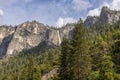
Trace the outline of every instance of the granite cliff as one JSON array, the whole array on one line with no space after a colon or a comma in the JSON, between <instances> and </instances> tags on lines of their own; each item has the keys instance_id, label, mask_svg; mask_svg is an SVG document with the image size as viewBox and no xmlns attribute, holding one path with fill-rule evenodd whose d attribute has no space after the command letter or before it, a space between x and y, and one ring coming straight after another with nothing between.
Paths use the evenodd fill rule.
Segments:
<instances>
[{"instance_id":1,"label":"granite cliff","mask_svg":"<svg viewBox=\"0 0 120 80\"><path fill-rule=\"evenodd\" d=\"M27 22L21 24L15 27L5 26L1 26L0 29L0 55L1 57L10 55L18 53L24 50L30 49L37 46L43 42L44 42L48 45L50 45L59 46L61 43L64 37L69 38L71 38L71 34L74 27L74 24L69 24L62 28L53 28L40 23L36 21L32 21L32 22L27 21Z\"/></svg>"},{"instance_id":2,"label":"granite cliff","mask_svg":"<svg viewBox=\"0 0 120 80\"><path fill-rule=\"evenodd\" d=\"M25 22L21 24L14 27L10 26L1 26L0 29L0 57L12 55L23 51L26 50L31 49L39 45L44 42L45 43L48 45L60 46L60 45L63 40L63 38L66 38L71 39L72 37L72 33L75 26L75 24L68 24L61 28L56 28L50 27L41 23L37 22L38 21L34 21L30 22L28 21L26 22ZM118 11L110 10L109 8L105 7L103 7L101 12L100 16L88 16L87 18L84 22L85 26L91 26L98 23L105 23L112 24L120 20L120 11Z\"/></svg>"},{"instance_id":3,"label":"granite cliff","mask_svg":"<svg viewBox=\"0 0 120 80\"><path fill-rule=\"evenodd\" d=\"M107 7L103 7L101 11L100 16L88 16L84 22L85 26L91 26L98 23L105 23L112 24L117 22L120 21L120 11L115 10L111 10Z\"/></svg>"}]
</instances>

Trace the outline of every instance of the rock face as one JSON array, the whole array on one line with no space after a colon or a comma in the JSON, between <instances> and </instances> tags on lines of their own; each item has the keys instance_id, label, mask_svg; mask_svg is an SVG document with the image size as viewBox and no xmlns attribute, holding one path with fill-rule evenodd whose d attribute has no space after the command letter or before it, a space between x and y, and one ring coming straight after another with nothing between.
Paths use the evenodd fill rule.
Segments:
<instances>
[{"instance_id":1,"label":"rock face","mask_svg":"<svg viewBox=\"0 0 120 80\"><path fill-rule=\"evenodd\" d=\"M50 80L48 79L55 77L53 76L58 75L59 69L60 68L56 68L50 71L50 72L43 75L41 80Z\"/></svg>"},{"instance_id":2,"label":"rock face","mask_svg":"<svg viewBox=\"0 0 120 80\"><path fill-rule=\"evenodd\" d=\"M107 7L103 7L101 13L100 17L100 21L103 23L107 23L112 24L120 20L120 11L117 11L111 10Z\"/></svg>"},{"instance_id":3,"label":"rock face","mask_svg":"<svg viewBox=\"0 0 120 80\"><path fill-rule=\"evenodd\" d=\"M60 45L63 40L63 38L66 38L71 39L75 24L68 24L65 26L61 28L53 28L37 22L38 21L34 21L30 22L28 21L15 27L5 26L1 26L0 29L0 57L1 57L18 53L24 50L32 49L32 48L37 46L44 42L48 45L51 45L60 46ZM97 23L107 23L112 24L120 20L120 11L115 11L108 9L110 8L104 7L103 7L101 12L100 17L92 16L88 16L84 23L87 26L91 26Z\"/></svg>"},{"instance_id":4,"label":"rock face","mask_svg":"<svg viewBox=\"0 0 120 80\"><path fill-rule=\"evenodd\" d=\"M99 17L95 16L88 16L86 20L84 22L85 26L91 26L99 21Z\"/></svg>"},{"instance_id":5,"label":"rock face","mask_svg":"<svg viewBox=\"0 0 120 80\"><path fill-rule=\"evenodd\" d=\"M71 32L72 32L74 28L74 24L70 24L65 26L66 27L60 28L55 28L49 27L35 21L30 22L28 21L24 23L19 25L16 27L0 27L0 57L6 56L18 53L24 50L30 49L37 46L43 42L45 42L49 45L54 45L59 46L61 43L64 37L70 39L71 37Z\"/></svg>"},{"instance_id":6,"label":"rock face","mask_svg":"<svg viewBox=\"0 0 120 80\"><path fill-rule=\"evenodd\" d=\"M101 12L100 16L88 16L87 18L84 22L85 26L90 26L96 24L97 22L102 23L106 23L111 24L115 23L120 20L120 11L111 10L107 7L103 7L101 11Z\"/></svg>"},{"instance_id":7,"label":"rock face","mask_svg":"<svg viewBox=\"0 0 120 80\"><path fill-rule=\"evenodd\" d=\"M10 43L15 31L15 28L6 26L2 26L1 28L0 26L0 55L1 57L6 54L7 49L9 45L9 43Z\"/></svg>"},{"instance_id":8,"label":"rock face","mask_svg":"<svg viewBox=\"0 0 120 80\"><path fill-rule=\"evenodd\" d=\"M12 39L10 43L9 44L7 51L7 53L5 54L9 55L14 54L20 52L24 49L29 49L36 46L44 40L46 35L45 34L47 29L48 28L43 25L36 22L26 22L22 24L17 27Z\"/></svg>"}]
</instances>

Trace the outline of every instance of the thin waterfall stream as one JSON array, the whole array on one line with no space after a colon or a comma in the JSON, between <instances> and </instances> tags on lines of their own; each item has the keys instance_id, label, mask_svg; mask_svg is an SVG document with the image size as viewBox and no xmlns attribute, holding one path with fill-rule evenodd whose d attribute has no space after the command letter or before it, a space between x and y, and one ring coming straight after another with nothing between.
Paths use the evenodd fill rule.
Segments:
<instances>
[{"instance_id":1,"label":"thin waterfall stream","mask_svg":"<svg viewBox=\"0 0 120 80\"><path fill-rule=\"evenodd\" d=\"M60 33L58 29L57 32L58 36L59 46L61 43Z\"/></svg>"}]
</instances>

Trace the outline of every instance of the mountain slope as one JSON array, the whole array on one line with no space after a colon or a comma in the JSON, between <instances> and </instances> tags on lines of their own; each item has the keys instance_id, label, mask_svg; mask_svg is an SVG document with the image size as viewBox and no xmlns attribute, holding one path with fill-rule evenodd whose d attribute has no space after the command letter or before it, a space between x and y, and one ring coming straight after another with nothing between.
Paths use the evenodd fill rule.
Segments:
<instances>
[{"instance_id":1,"label":"mountain slope","mask_svg":"<svg viewBox=\"0 0 120 80\"><path fill-rule=\"evenodd\" d=\"M37 22L38 21L34 21L30 22L28 21L24 23L19 25L16 27L1 27L0 39L1 43L0 48L0 54L1 58L3 56L7 56L15 54L24 51L22 50L27 50L37 46L43 42L45 42L49 45L53 45L58 46L60 45L64 37L69 38L71 38L71 31L73 30L74 26L73 24L66 25L64 28L58 28L60 29L49 27Z\"/></svg>"},{"instance_id":2,"label":"mountain slope","mask_svg":"<svg viewBox=\"0 0 120 80\"><path fill-rule=\"evenodd\" d=\"M112 10L111 10L107 7L103 7L101 11L100 16L88 16L84 23L86 27L87 26L91 26L98 23L103 23L108 24L106 23L111 24L118 22L120 19L120 11Z\"/></svg>"},{"instance_id":3,"label":"mountain slope","mask_svg":"<svg viewBox=\"0 0 120 80\"><path fill-rule=\"evenodd\" d=\"M61 28L55 28L47 26L36 21L32 21L32 22L27 21L27 22L21 24L15 27L7 26L1 26L0 29L0 57L12 55L23 51L26 50L32 49L32 48L37 46L44 42L48 45L56 46L60 46L61 43L64 37L65 38L71 39L72 37L72 33L75 26L75 24L68 24L65 26ZM118 11L110 10L109 8L105 7L103 7L101 12L100 16L88 16L86 20L84 21L84 25L87 26L91 26L99 23L100 24L104 23L107 24L111 24L111 25L119 21L120 19L120 11Z\"/></svg>"}]
</instances>

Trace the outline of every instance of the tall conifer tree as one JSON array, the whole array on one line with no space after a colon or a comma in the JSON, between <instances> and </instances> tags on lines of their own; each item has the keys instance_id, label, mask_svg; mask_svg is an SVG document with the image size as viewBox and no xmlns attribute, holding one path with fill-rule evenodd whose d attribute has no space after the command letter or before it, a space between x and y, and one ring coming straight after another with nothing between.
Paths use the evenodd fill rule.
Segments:
<instances>
[{"instance_id":1,"label":"tall conifer tree","mask_svg":"<svg viewBox=\"0 0 120 80\"><path fill-rule=\"evenodd\" d=\"M70 68L69 67L70 61L69 61L71 49L70 40L64 39L61 45L62 46L61 53L61 63L60 68L61 66L60 75L59 73L60 80L74 80L69 76L71 76L70 72Z\"/></svg>"},{"instance_id":2,"label":"tall conifer tree","mask_svg":"<svg viewBox=\"0 0 120 80\"><path fill-rule=\"evenodd\" d=\"M72 43L71 42L72 46L72 52L71 52L73 56L72 59L73 57L71 65L72 67L73 74L74 80L87 80L88 74L89 74L90 66L90 56L88 52L88 48L86 35L85 28L83 25L83 23L81 19L80 18L80 22L77 24L76 25L73 36Z\"/></svg>"}]
</instances>

